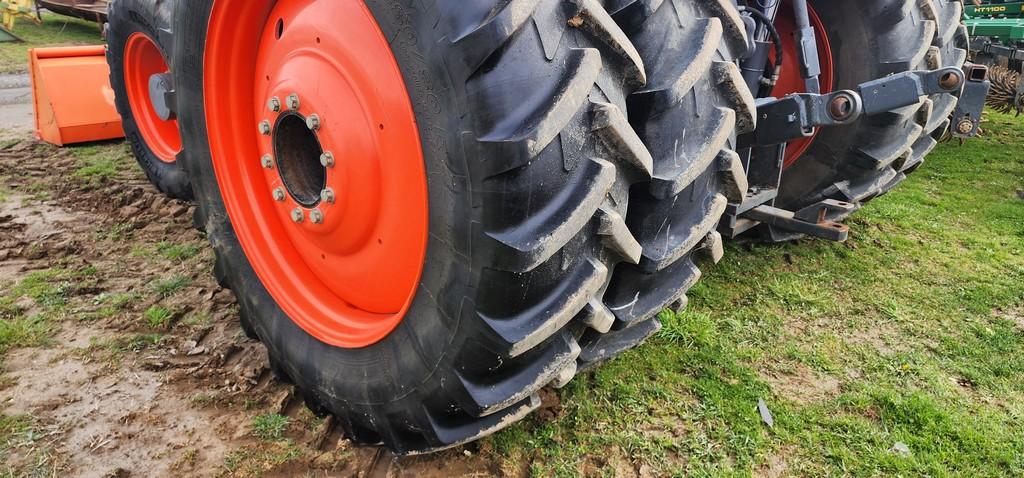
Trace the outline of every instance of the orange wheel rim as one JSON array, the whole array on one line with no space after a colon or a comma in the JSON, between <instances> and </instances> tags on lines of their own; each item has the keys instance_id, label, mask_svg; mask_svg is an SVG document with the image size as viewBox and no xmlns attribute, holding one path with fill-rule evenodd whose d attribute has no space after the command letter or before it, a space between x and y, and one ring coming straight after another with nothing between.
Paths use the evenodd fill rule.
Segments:
<instances>
[{"instance_id":1,"label":"orange wheel rim","mask_svg":"<svg viewBox=\"0 0 1024 478\"><path fill-rule=\"evenodd\" d=\"M796 29L791 3L787 0L780 8L775 24L781 38L784 55L782 69L779 80L772 91L772 96L780 98L790 94L806 92L806 87L800 73L800 68L797 59L797 48L793 35ZM808 4L810 20L816 36L821 71L820 80L820 93L825 94L832 92L834 74L832 53L827 30L813 7ZM788 143L784 159L784 168L790 168L810 148L817 136L817 131L812 136L795 140ZM769 59L775 61L774 50Z\"/></svg>"},{"instance_id":2,"label":"orange wheel rim","mask_svg":"<svg viewBox=\"0 0 1024 478\"><path fill-rule=\"evenodd\" d=\"M428 211L425 167L413 109L398 65L388 43L368 8L360 0L287 0L267 2L218 0L213 6L208 30L204 85L208 133L214 170L230 220L248 259L264 286L292 321L322 342L346 348L364 347L383 339L401 322L415 295L425 258L428 230Z\"/></svg>"},{"instance_id":3,"label":"orange wheel rim","mask_svg":"<svg viewBox=\"0 0 1024 478\"><path fill-rule=\"evenodd\" d=\"M151 100L149 84L152 77L158 74L165 74L169 72L168 65L156 43L147 35L136 31L126 41L124 55L124 78L129 105L136 124L144 140L154 155L164 162L171 163L175 161L182 145L177 121L173 119L165 120L158 115Z\"/></svg>"}]
</instances>

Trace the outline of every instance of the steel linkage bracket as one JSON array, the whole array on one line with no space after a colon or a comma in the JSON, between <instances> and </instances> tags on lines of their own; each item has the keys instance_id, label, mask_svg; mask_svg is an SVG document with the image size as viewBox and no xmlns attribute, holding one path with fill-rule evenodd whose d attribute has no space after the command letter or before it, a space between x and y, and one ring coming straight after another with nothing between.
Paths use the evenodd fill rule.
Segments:
<instances>
[{"instance_id":1,"label":"steel linkage bracket","mask_svg":"<svg viewBox=\"0 0 1024 478\"><path fill-rule=\"evenodd\" d=\"M959 138L968 138L977 136L980 130L981 116L991 84L988 78L988 70L986 66L968 63L965 67L967 78L964 88L953 114L950 129L952 136ZM1019 90L1014 104L1020 104L1021 93Z\"/></svg>"},{"instance_id":2,"label":"steel linkage bracket","mask_svg":"<svg viewBox=\"0 0 1024 478\"><path fill-rule=\"evenodd\" d=\"M733 237L762 223L770 225L773 229L838 241L847 240L849 233L848 227L828 219L847 216L857 206L833 200L826 200L795 212L774 207L782 172L784 152L789 141L814 135L818 127L839 126L851 123L864 116L872 116L919 104L923 98L940 93L949 93L960 96L967 83L968 73L979 74L973 70L964 71L954 66L935 70L906 72L863 83L854 90L843 90L827 94L804 93L790 95L783 98L765 98L757 100L758 127L755 131L738 138L739 147L746 150L746 169L751 189L742 203L728 205L721 229ZM975 98L973 90L970 100Z\"/></svg>"},{"instance_id":3,"label":"steel linkage bracket","mask_svg":"<svg viewBox=\"0 0 1024 478\"><path fill-rule=\"evenodd\" d=\"M941 69L926 71L910 71L863 83L857 89L864 102L864 114L870 116L894 110L919 103L923 97L941 93L951 93L958 96L966 78L965 72L959 68L953 67L946 67Z\"/></svg>"},{"instance_id":4,"label":"steel linkage bracket","mask_svg":"<svg viewBox=\"0 0 1024 478\"><path fill-rule=\"evenodd\" d=\"M755 132L740 139L740 146L771 146L814 135L817 127L838 126L851 123L864 115L871 116L917 104L924 97L940 93L959 93L965 82L965 72L958 68L949 67L936 70L906 72L863 83L855 90L843 90L827 94L802 93L790 95L783 98L764 98L757 101L758 127Z\"/></svg>"},{"instance_id":5,"label":"steel linkage bracket","mask_svg":"<svg viewBox=\"0 0 1024 478\"><path fill-rule=\"evenodd\" d=\"M859 117L863 109L863 104L859 95L849 89L824 95L807 93L793 94L780 99L772 98L757 99L758 126L753 133L740 139L740 146L771 146L781 144L796 139L813 136L818 126L835 126L849 123Z\"/></svg>"}]
</instances>

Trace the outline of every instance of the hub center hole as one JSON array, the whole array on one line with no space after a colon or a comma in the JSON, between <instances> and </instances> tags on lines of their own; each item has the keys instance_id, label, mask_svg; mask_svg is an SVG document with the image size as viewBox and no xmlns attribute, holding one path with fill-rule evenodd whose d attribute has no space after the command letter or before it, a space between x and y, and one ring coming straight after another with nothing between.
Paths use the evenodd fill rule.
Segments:
<instances>
[{"instance_id":1,"label":"hub center hole","mask_svg":"<svg viewBox=\"0 0 1024 478\"><path fill-rule=\"evenodd\" d=\"M321 191L326 187L326 168L319 162L323 151L316 134L307 127L305 118L298 113L290 112L280 116L274 129L273 138L274 153L279 173L288 192L295 201L304 206L313 207L319 203Z\"/></svg>"}]
</instances>

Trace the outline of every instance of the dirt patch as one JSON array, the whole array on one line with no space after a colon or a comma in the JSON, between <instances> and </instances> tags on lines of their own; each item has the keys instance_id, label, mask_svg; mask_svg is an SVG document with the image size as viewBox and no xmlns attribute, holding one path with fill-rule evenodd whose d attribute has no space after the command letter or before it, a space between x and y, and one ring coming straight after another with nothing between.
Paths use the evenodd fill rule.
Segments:
<instances>
[{"instance_id":1,"label":"dirt patch","mask_svg":"<svg viewBox=\"0 0 1024 478\"><path fill-rule=\"evenodd\" d=\"M1008 309L997 309L995 312L995 316L999 318L1011 321L1020 329L1024 330L1024 306Z\"/></svg>"},{"instance_id":2,"label":"dirt patch","mask_svg":"<svg viewBox=\"0 0 1024 478\"><path fill-rule=\"evenodd\" d=\"M790 476L793 474L789 464L789 450L784 449L773 453L766 457L764 461L759 467L755 468L753 475L758 478L780 478L786 476Z\"/></svg>"},{"instance_id":3,"label":"dirt patch","mask_svg":"<svg viewBox=\"0 0 1024 478\"><path fill-rule=\"evenodd\" d=\"M800 363L791 363L789 364L782 364L774 369L760 372L760 378L771 386L773 393L778 397L795 402L802 405L820 402L833 398L840 393L840 382L837 378L817 372Z\"/></svg>"}]
</instances>

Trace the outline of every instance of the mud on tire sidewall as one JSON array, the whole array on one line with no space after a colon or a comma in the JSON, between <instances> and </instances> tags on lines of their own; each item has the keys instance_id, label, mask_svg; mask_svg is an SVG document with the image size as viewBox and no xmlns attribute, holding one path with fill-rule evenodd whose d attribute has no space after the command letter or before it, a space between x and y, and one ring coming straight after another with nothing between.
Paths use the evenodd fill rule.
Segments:
<instances>
[{"instance_id":1,"label":"mud on tire sidewall","mask_svg":"<svg viewBox=\"0 0 1024 478\"><path fill-rule=\"evenodd\" d=\"M135 33L142 33L151 38L168 64L172 64L173 49L171 27L173 5L177 2L134 0L118 0L110 6L107 56L107 60L111 70L110 81L115 94L115 105L121 117L125 136L137 161L152 184L169 197L188 201L192 200L192 190L187 174L176 161L168 162L161 160L151 149L144 139L135 120L128 100L124 74L125 47L129 37Z\"/></svg>"}]
</instances>

